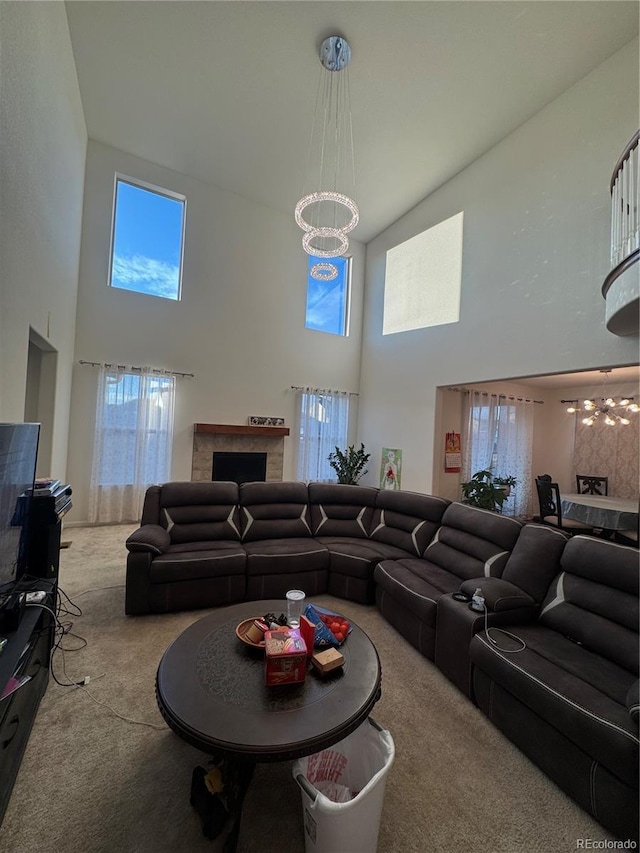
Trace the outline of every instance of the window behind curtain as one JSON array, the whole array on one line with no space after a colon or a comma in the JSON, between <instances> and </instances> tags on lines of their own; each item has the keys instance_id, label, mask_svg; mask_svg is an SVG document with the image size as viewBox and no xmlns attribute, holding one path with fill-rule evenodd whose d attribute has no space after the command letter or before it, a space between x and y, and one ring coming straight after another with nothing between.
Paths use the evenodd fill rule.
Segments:
<instances>
[{"instance_id":1,"label":"window behind curtain","mask_svg":"<svg viewBox=\"0 0 640 853\"><path fill-rule=\"evenodd\" d=\"M315 389L304 389L299 392L298 407L298 426L297 480L308 481L336 482L337 478L328 461L329 454L334 451L336 446L342 449L346 447L348 434L349 395L345 393L319 391Z\"/></svg>"},{"instance_id":2,"label":"window behind curtain","mask_svg":"<svg viewBox=\"0 0 640 853\"><path fill-rule=\"evenodd\" d=\"M174 377L163 372L144 369L133 372L119 369L101 368L97 398L96 423L89 507L90 522L112 523L139 520L145 492L149 485L170 480L175 384Z\"/></svg>"},{"instance_id":3,"label":"window behind curtain","mask_svg":"<svg viewBox=\"0 0 640 853\"><path fill-rule=\"evenodd\" d=\"M503 509L504 513L517 516L529 516L531 509L532 489L533 401L471 391L467 395L465 422L466 432L463 444L463 461L462 482L467 481L477 471L490 469L494 476L515 476L517 483Z\"/></svg>"}]
</instances>

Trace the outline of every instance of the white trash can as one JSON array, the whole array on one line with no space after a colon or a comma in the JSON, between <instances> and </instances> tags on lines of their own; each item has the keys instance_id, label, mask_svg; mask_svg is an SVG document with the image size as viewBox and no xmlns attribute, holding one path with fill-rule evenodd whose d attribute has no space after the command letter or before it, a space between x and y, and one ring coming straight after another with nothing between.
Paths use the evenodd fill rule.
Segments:
<instances>
[{"instance_id":1,"label":"white trash can","mask_svg":"<svg viewBox=\"0 0 640 853\"><path fill-rule=\"evenodd\" d=\"M320 752L295 761L291 772L301 789L302 797L306 853L376 853L377 843L387 775L395 756L394 743L390 733L369 719L345 739ZM349 797L347 802L335 802L342 798L341 794ZM327 792L327 796L319 788Z\"/></svg>"}]
</instances>

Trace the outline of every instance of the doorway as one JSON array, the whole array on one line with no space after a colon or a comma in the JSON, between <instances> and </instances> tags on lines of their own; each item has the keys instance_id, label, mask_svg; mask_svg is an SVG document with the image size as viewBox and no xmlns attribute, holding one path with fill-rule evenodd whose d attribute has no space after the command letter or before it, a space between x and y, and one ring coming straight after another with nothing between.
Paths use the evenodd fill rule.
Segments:
<instances>
[{"instance_id":1,"label":"doorway","mask_svg":"<svg viewBox=\"0 0 640 853\"><path fill-rule=\"evenodd\" d=\"M55 393L58 353L47 341L30 327L27 366L24 418L25 422L36 422L41 424L36 476L41 477L53 476L51 470Z\"/></svg>"}]
</instances>

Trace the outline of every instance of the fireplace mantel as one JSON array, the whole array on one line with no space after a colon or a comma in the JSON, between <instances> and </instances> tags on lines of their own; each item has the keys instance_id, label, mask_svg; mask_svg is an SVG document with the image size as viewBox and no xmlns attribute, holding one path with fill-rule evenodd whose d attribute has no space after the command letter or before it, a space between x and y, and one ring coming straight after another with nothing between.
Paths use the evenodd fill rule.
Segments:
<instances>
[{"instance_id":1,"label":"fireplace mantel","mask_svg":"<svg viewBox=\"0 0 640 853\"><path fill-rule=\"evenodd\" d=\"M272 427L218 424L194 423L194 434L201 434L237 435L258 436L284 437L290 434L289 428L283 427Z\"/></svg>"}]
</instances>

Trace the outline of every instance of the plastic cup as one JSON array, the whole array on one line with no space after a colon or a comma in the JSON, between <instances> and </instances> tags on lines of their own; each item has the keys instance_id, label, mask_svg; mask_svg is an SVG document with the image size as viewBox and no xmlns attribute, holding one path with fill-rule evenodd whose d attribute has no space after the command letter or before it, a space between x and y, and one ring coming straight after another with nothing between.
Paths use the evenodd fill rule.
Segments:
<instances>
[{"instance_id":1,"label":"plastic cup","mask_svg":"<svg viewBox=\"0 0 640 853\"><path fill-rule=\"evenodd\" d=\"M286 592L287 612L287 620L290 626L295 623L294 627L298 627L300 623L300 619L304 608L305 593L301 590L294 589Z\"/></svg>"}]
</instances>

